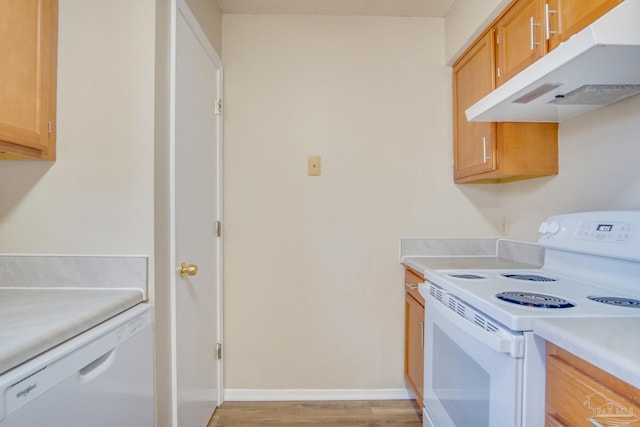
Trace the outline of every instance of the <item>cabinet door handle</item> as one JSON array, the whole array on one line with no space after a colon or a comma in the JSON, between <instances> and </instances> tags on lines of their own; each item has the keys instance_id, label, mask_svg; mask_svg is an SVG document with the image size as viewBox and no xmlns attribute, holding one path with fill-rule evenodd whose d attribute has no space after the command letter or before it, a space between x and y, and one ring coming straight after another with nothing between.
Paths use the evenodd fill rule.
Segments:
<instances>
[{"instance_id":1,"label":"cabinet door handle","mask_svg":"<svg viewBox=\"0 0 640 427\"><path fill-rule=\"evenodd\" d=\"M406 283L406 286L413 290L417 290L418 288L418 286L417 285L413 285L409 283Z\"/></svg>"},{"instance_id":2,"label":"cabinet door handle","mask_svg":"<svg viewBox=\"0 0 640 427\"><path fill-rule=\"evenodd\" d=\"M483 137L483 163L487 163L488 160L491 159L491 156L488 156L487 153L487 144L491 144L492 143L485 138L487 137Z\"/></svg>"},{"instance_id":3,"label":"cabinet door handle","mask_svg":"<svg viewBox=\"0 0 640 427\"><path fill-rule=\"evenodd\" d=\"M550 28L550 15L556 13L556 10L551 10L548 3L546 3L545 6L546 36L546 40L550 39L551 34L556 34L559 32L555 31L551 31Z\"/></svg>"},{"instance_id":4,"label":"cabinet door handle","mask_svg":"<svg viewBox=\"0 0 640 427\"><path fill-rule=\"evenodd\" d=\"M594 419L592 418L588 419L588 421L595 427L603 427L603 425Z\"/></svg>"},{"instance_id":5,"label":"cabinet door handle","mask_svg":"<svg viewBox=\"0 0 640 427\"><path fill-rule=\"evenodd\" d=\"M535 42L535 40L534 27L539 26L540 26L540 24L534 22L534 18L532 15L530 18L530 49L533 51L535 48L535 46L540 44L540 42Z\"/></svg>"}]
</instances>

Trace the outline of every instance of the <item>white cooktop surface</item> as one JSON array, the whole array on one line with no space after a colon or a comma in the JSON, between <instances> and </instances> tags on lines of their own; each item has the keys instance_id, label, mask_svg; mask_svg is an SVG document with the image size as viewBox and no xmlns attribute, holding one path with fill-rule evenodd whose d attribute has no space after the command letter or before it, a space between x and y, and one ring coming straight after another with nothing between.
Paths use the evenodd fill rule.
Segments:
<instances>
[{"instance_id":1,"label":"white cooktop surface","mask_svg":"<svg viewBox=\"0 0 640 427\"><path fill-rule=\"evenodd\" d=\"M535 269L533 270L425 270L424 275L427 280L435 284L512 330L521 331L533 330L534 325L537 320L560 318L603 317L640 317L640 308L614 306L589 300L586 296L628 297L640 300L640 295L634 295L606 288L586 282L579 282L555 273ZM507 291L524 292L533 292L561 298L567 300L576 306L568 308L543 308L529 307L500 300L495 295ZM544 276L557 280L551 281L535 282L504 277L502 273ZM477 275L483 279L454 278L450 274Z\"/></svg>"}]
</instances>

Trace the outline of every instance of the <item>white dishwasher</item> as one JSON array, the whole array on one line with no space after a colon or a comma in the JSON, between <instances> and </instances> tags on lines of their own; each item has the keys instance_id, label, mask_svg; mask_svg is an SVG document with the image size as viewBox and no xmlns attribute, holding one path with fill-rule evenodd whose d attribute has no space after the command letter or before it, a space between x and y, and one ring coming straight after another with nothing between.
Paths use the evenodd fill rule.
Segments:
<instances>
[{"instance_id":1,"label":"white dishwasher","mask_svg":"<svg viewBox=\"0 0 640 427\"><path fill-rule=\"evenodd\" d=\"M153 363L153 322L149 304L138 304L18 366L0 375L0 427L150 427L154 426Z\"/></svg>"}]
</instances>

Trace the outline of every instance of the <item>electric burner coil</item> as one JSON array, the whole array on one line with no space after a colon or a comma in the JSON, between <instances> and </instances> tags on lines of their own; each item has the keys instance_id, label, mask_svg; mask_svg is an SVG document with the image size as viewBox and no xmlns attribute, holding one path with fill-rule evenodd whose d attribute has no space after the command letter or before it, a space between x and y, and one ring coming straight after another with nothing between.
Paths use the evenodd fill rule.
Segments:
<instances>
[{"instance_id":1,"label":"electric burner coil","mask_svg":"<svg viewBox=\"0 0 640 427\"><path fill-rule=\"evenodd\" d=\"M453 274L449 274L450 277L462 279L486 279L486 277L477 274L467 273L457 273Z\"/></svg>"},{"instance_id":2,"label":"electric burner coil","mask_svg":"<svg viewBox=\"0 0 640 427\"><path fill-rule=\"evenodd\" d=\"M527 281L542 282L550 282L557 281L557 279L552 278L544 276L532 274L502 274L502 276L507 278Z\"/></svg>"},{"instance_id":3,"label":"electric burner coil","mask_svg":"<svg viewBox=\"0 0 640 427\"><path fill-rule=\"evenodd\" d=\"M574 307L574 304L564 299L550 295L528 292L520 292L509 291L496 294L497 298L506 302L529 307L542 308L567 308Z\"/></svg>"},{"instance_id":4,"label":"electric burner coil","mask_svg":"<svg viewBox=\"0 0 640 427\"><path fill-rule=\"evenodd\" d=\"M588 299L601 303L622 307L640 308L640 300L630 298L622 297L597 296L596 296L587 296Z\"/></svg>"}]
</instances>

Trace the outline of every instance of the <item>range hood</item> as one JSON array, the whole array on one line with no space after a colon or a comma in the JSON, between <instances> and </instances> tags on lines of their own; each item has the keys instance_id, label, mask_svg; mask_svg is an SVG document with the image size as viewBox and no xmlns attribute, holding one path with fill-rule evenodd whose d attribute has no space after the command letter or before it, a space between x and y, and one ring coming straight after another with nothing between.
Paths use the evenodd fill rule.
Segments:
<instances>
[{"instance_id":1,"label":"range hood","mask_svg":"<svg viewBox=\"0 0 640 427\"><path fill-rule=\"evenodd\" d=\"M466 110L467 119L471 121L498 122L559 122L640 93L640 0L626 0L589 26L566 41L496 89Z\"/></svg>"}]
</instances>

